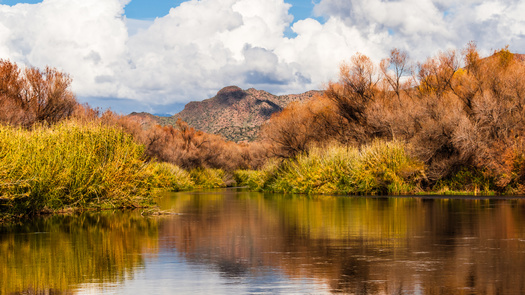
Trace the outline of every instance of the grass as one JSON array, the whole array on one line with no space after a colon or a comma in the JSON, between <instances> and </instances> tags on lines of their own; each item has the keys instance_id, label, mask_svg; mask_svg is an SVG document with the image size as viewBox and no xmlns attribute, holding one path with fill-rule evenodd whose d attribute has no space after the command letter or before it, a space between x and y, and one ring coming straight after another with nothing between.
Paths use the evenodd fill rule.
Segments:
<instances>
[{"instance_id":1,"label":"grass","mask_svg":"<svg viewBox=\"0 0 525 295\"><path fill-rule=\"evenodd\" d=\"M152 186L158 188L165 189L176 192L190 190L194 188L195 184L191 177L189 173L177 166L172 164L163 162L162 163L154 162L148 166L150 173L148 180Z\"/></svg>"},{"instance_id":2,"label":"grass","mask_svg":"<svg viewBox=\"0 0 525 295\"><path fill-rule=\"evenodd\" d=\"M8 219L13 215L28 215L46 212L54 212L71 208L92 208L96 209L144 207L152 204L154 189L159 188L174 191L226 187L232 178L222 170L198 168L187 172L177 166L168 163L146 162L144 156L144 147L134 142L131 136L118 128L95 123L80 123L70 120L51 127L37 126L30 130L0 125L0 221ZM375 141L359 149L336 144L311 148L309 152L292 159L281 161L269 161L263 169L257 171L243 170L236 171L233 175L237 185L246 185L256 191L306 194L389 195L412 194L420 192L419 183L425 178L424 165L407 154L404 144L400 142ZM433 190L439 194L464 194L474 188L475 192L491 194L492 181L478 172L465 171L460 172L447 182L440 182Z\"/></svg>"},{"instance_id":3,"label":"grass","mask_svg":"<svg viewBox=\"0 0 525 295\"><path fill-rule=\"evenodd\" d=\"M496 195L496 188L494 178L488 176L479 169L471 168L472 169L463 168L448 179L441 179L433 187L431 192L426 192L423 194L436 195L480 195L489 196Z\"/></svg>"},{"instance_id":4,"label":"grass","mask_svg":"<svg viewBox=\"0 0 525 295\"><path fill-rule=\"evenodd\" d=\"M191 178L195 185L195 188L201 189L220 188L227 186L225 180L226 175L224 171L220 169L202 168L195 168L190 171L189 174Z\"/></svg>"},{"instance_id":5,"label":"grass","mask_svg":"<svg viewBox=\"0 0 525 295\"><path fill-rule=\"evenodd\" d=\"M133 141L131 137L119 129L94 123L81 124L74 121L67 121L51 127L35 127L31 130L0 126L0 198L0 211L18 214L33 214L45 211L55 211L70 207L81 208L106 208L143 206L151 201L152 183L147 181L151 173L143 157L144 148Z\"/></svg>"},{"instance_id":6,"label":"grass","mask_svg":"<svg viewBox=\"0 0 525 295\"><path fill-rule=\"evenodd\" d=\"M96 122L82 123L72 119L53 126L36 126L30 130L0 125L0 223L15 216L28 216L48 212L56 212L74 209L98 209L143 207L153 205L154 191L159 188L174 191L190 190L196 188L210 188L225 187L228 177L222 169L195 169L189 172L169 163L148 162L145 158L143 145L136 143L131 136L118 127L104 125Z\"/></svg>"},{"instance_id":7,"label":"grass","mask_svg":"<svg viewBox=\"0 0 525 295\"><path fill-rule=\"evenodd\" d=\"M419 182L425 177L423 164L407 155L403 143L395 142L376 141L360 149L333 144L323 148L315 147L306 154L299 155L296 159L283 161L279 164L270 165L259 171L237 171L235 175L238 182L243 185L248 185L251 189L261 191L288 193L317 194L349 194L358 195L391 194L395 195L413 193L419 190Z\"/></svg>"}]
</instances>

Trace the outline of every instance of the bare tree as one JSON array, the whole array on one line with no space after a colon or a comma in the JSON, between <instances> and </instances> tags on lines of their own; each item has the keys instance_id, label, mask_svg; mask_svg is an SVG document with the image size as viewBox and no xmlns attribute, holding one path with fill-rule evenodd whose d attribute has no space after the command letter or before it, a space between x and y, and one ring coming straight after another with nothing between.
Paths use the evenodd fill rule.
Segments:
<instances>
[{"instance_id":1,"label":"bare tree","mask_svg":"<svg viewBox=\"0 0 525 295\"><path fill-rule=\"evenodd\" d=\"M402 83L402 78L405 77L411 76L412 69L409 63L408 53L404 51L395 48L390 51L390 57L382 60L380 64L380 69L386 82L388 83L396 95L398 99L400 99L401 91L404 87L404 83Z\"/></svg>"}]
</instances>

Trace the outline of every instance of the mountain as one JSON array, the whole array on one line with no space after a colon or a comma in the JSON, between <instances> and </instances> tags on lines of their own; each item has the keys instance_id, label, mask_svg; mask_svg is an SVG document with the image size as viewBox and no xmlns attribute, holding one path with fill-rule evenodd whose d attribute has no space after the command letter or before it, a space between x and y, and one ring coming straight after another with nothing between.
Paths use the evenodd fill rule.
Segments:
<instances>
[{"instance_id":1,"label":"mountain","mask_svg":"<svg viewBox=\"0 0 525 295\"><path fill-rule=\"evenodd\" d=\"M174 125L179 118L187 123L194 128L208 133L219 134L232 141L251 141L256 138L262 124L266 122L273 114L280 111L290 103L294 101L301 101L306 100L322 92L318 91L309 91L301 94L297 94L277 96L262 90L257 90L252 88L244 90L236 86L229 86L220 90L215 97L198 102L189 102L182 111L171 117L155 117L163 125Z\"/></svg>"},{"instance_id":2,"label":"mountain","mask_svg":"<svg viewBox=\"0 0 525 295\"><path fill-rule=\"evenodd\" d=\"M143 125L151 124L174 125L179 118L198 130L214 134L219 134L232 141L253 141L257 136L261 126L276 112L280 111L290 103L294 101L303 101L323 92L313 90L300 94L296 94L277 96L262 90L257 90L252 88L244 90L236 86L229 86L220 90L217 95L209 99L202 101L188 103L182 111L170 117L155 116L148 113L133 113L129 115L139 119ZM525 64L525 54L512 54L515 59ZM497 55L493 55L484 59L492 58Z\"/></svg>"}]
</instances>

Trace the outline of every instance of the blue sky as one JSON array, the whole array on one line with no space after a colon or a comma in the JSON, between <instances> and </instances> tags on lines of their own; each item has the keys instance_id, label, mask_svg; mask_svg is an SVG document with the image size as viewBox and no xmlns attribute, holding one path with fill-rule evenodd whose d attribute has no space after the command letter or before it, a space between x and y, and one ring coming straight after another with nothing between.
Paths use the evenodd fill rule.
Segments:
<instances>
[{"instance_id":1,"label":"blue sky","mask_svg":"<svg viewBox=\"0 0 525 295\"><path fill-rule=\"evenodd\" d=\"M152 19L166 15L172 7L179 6L184 0L156 0L153 2L150 0L133 0L126 6L125 11L127 17L137 19ZM313 0L287 0L286 3L293 4L289 11L294 17L294 21L314 17L312 12L314 5ZM16 4L17 1L10 1Z\"/></svg>"},{"instance_id":2,"label":"blue sky","mask_svg":"<svg viewBox=\"0 0 525 295\"><path fill-rule=\"evenodd\" d=\"M125 15L129 18L141 20L153 20L158 17L162 17L168 14L171 8L179 6L182 3L187 1L181 0L155 0L153 6L151 0L132 0L125 8ZM314 15L313 11L314 5L314 0L286 0L285 2L292 5L288 12L294 17L293 21L295 22L301 20L312 18L317 20L323 23L323 19ZM284 34L289 37L293 37L296 35L289 29L287 29ZM42 1L26 1L29 3L36 3ZM22 1L10 1L16 3Z\"/></svg>"},{"instance_id":3,"label":"blue sky","mask_svg":"<svg viewBox=\"0 0 525 295\"><path fill-rule=\"evenodd\" d=\"M130 18L144 20L150 20L167 15L171 8L179 6L185 0L132 0L125 8L125 15ZM284 2L291 4L292 6L289 11L294 17L294 21L309 18L314 16L312 11L314 7L314 0L288 0ZM0 0L0 4L13 5L20 3L27 3L32 4L41 3L43 0L26 0L22 1L10 0Z\"/></svg>"},{"instance_id":4,"label":"blue sky","mask_svg":"<svg viewBox=\"0 0 525 295\"><path fill-rule=\"evenodd\" d=\"M525 1L521 0L398 0L394 1L374 0L157 0L59 0L25 1L0 0L0 59L9 59L21 65L41 67L52 66L70 74L73 79L72 88L81 102L86 102L95 107L110 108L118 112L144 111L158 113L174 113L189 101L202 100L213 96L223 87L233 85L246 89L251 87L277 94L299 93L314 89L321 89L330 81L337 79L340 64L358 52L368 56L377 63L393 48L407 50L413 62L420 62L444 50L460 50L470 41L475 41L483 56L508 45L511 51L523 53L525 46Z\"/></svg>"}]
</instances>

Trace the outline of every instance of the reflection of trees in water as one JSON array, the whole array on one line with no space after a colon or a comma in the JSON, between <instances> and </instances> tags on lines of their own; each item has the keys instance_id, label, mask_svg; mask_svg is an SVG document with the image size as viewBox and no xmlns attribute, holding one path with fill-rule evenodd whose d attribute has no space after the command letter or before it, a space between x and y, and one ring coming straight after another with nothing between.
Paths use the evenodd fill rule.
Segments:
<instances>
[{"instance_id":1,"label":"reflection of trees in water","mask_svg":"<svg viewBox=\"0 0 525 295\"><path fill-rule=\"evenodd\" d=\"M32 223L0 229L0 294L55 294L72 293L71 289L84 283L96 283L119 282L133 275L135 269L143 265L141 254L145 248L152 248L157 246L157 221L142 218L139 213L112 213L84 214L77 216L55 216L41 219Z\"/></svg>"},{"instance_id":2,"label":"reflection of trees in water","mask_svg":"<svg viewBox=\"0 0 525 295\"><path fill-rule=\"evenodd\" d=\"M211 264L227 277L240 277L255 273L263 267L276 268L291 278L309 278L330 286L332 292L350 292L359 294L380 293L393 294L419 290L425 294L452 294L464 289L476 293L520 293L525 291L525 258L523 253L525 249L524 218L521 214L525 208L525 202L520 200L449 200L445 199L385 198L279 197L253 194L249 197L226 196L207 202L202 196L196 200L182 197L177 205L181 212L189 212L161 225L161 235L169 238L163 241L161 246L170 249L174 247L191 262Z\"/></svg>"}]
</instances>

